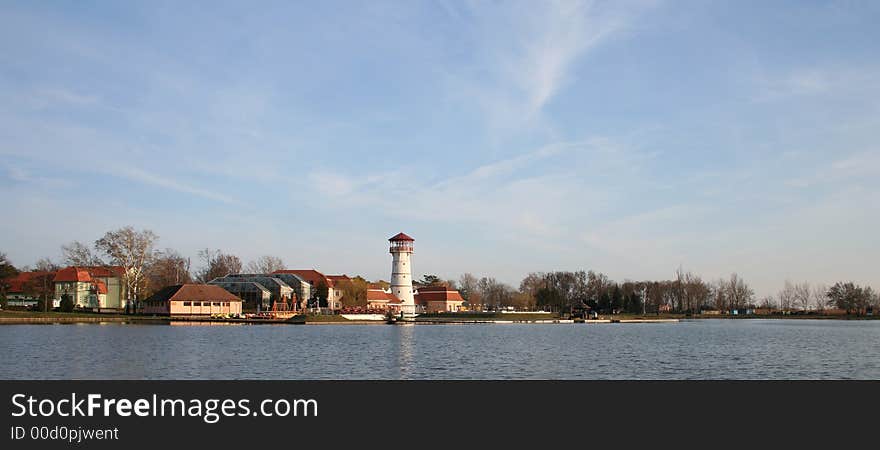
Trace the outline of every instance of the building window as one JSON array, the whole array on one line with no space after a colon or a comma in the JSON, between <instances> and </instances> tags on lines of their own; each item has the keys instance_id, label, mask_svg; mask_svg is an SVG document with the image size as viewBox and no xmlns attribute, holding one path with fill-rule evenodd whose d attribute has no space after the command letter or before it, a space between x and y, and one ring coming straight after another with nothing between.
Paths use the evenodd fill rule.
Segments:
<instances>
[{"instance_id":1,"label":"building window","mask_svg":"<svg viewBox=\"0 0 880 450\"><path fill-rule=\"evenodd\" d=\"M188 307L192 306L192 302L183 302L183 306Z\"/></svg>"},{"instance_id":2,"label":"building window","mask_svg":"<svg viewBox=\"0 0 880 450\"><path fill-rule=\"evenodd\" d=\"M193 306L197 306L199 307L201 306L201 302L193 302Z\"/></svg>"},{"instance_id":3,"label":"building window","mask_svg":"<svg viewBox=\"0 0 880 450\"><path fill-rule=\"evenodd\" d=\"M213 306L219 306L217 307L221 306L221 303L220 302L213 302Z\"/></svg>"}]
</instances>

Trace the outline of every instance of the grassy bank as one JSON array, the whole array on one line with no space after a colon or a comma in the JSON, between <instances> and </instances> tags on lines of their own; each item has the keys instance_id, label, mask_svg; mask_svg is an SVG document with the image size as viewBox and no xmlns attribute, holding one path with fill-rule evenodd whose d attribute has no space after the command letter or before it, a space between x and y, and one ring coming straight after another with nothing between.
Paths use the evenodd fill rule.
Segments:
<instances>
[{"instance_id":1,"label":"grassy bank","mask_svg":"<svg viewBox=\"0 0 880 450\"><path fill-rule=\"evenodd\" d=\"M71 313L52 311L48 312L0 310L0 318L120 318L124 317L129 318L133 316L126 316L118 314L104 314L85 312L69 312Z\"/></svg>"},{"instance_id":2,"label":"grassy bank","mask_svg":"<svg viewBox=\"0 0 880 450\"><path fill-rule=\"evenodd\" d=\"M352 322L340 315L314 315L310 314L305 316L305 323L341 323Z\"/></svg>"},{"instance_id":3,"label":"grassy bank","mask_svg":"<svg viewBox=\"0 0 880 450\"><path fill-rule=\"evenodd\" d=\"M485 320L522 321L548 320L559 319L558 314L534 313L518 313L514 314L510 313L482 312L459 312L455 313L437 313L421 314L417 316L416 321L462 321Z\"/></svg>"},{"instance_id":4,"label":"grassy bank","mask_svg":"<svg viewBox=\"0 0 880 450\"><path fill-rule=\"evenodd\" d=\"M87 323L110 322L141 322L154 323L169 320L167 318L148 316L137 316L117 314L104 314L84 312L49 312L27 311L16 311L2 310L0 313L0 324L40 324L63 323Z\"/></svg>"},{"instance_id":5,"label":"grassy bank","mask_svg":"<svg viewBox=\"0 0 880 450\"><path fill-rule=\"evenodd\" d=\"M788 315L776 314L770 315L699 315L689 316L686 318L701 319L772 319L795 320L873 320L880 319L880 316L832 315L808 314L792 314Z\"/></svg>"}]
</instances>

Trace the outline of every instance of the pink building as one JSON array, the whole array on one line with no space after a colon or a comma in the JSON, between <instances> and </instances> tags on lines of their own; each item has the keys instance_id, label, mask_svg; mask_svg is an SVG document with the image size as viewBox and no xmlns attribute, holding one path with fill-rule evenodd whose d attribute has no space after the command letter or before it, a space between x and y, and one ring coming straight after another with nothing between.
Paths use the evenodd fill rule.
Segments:
<instances>
[{"instance_id":1,"label":"pink building","mask_svg":"<svg viewBox=\"0 0 880 450\"><path fill-rule=\"evenodd\" d=\"M225 314L242 314L242 300L219 286L203 284L185 284L165 287L144 301L139 312L147 314L182 316Z\"/></svg>"},{"instance_id":2,"label":"pink building","mask_svg":"<svg viewBox=\"0 0 880 450\"><path fill-rule=\"evenodd\" d=\"M415 297L415 303L422 308L424 312L428 313L445 312L456 312L461 310L464 300L458 291L444 286L423 286L418 288Z\"/></svg>"},{"instance_id":3,"label":"pink building","mask_svg":"<svg viewBox=\"0 0 880 450\"><path fill-rule=\"evenodd\" d=\"M381 289L368 288L366 294L367 308L371 310L399 310L402 303L400 300L391 293Z\"/></svg>"}]
</instances>

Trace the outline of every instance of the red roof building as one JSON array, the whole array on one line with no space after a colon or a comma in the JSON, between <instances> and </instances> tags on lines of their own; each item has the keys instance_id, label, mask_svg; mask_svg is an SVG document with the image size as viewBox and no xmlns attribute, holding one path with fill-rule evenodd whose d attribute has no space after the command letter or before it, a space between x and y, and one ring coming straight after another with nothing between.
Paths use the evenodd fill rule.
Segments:
<instances>
[{"instance_id":1,"label":"red roof building","mask_svg":"<svg viewBox=\"0 0 880 450\"><path fill-rule=\"evenodd\" d=\"M54 279L56 294L56 299L60 299L62 295L71 295L76 305L83 307L121 309L125 307L125 288L122 281L122 277L125 272L124 268L120 266L71 266L62 269L57 272Z\"/></svg>"},{"instance_id":2,"label":"red roof building","mask_svg":"<svg viewBox=\"0 0 880 450\"><path fill-rule=\"evenodd\" d=\"M6 292L8 300L19 301L34 301L48 293L43 290L49 290L48 295L54 298L54 282L55 272L33 271L31 272L21 272L14 277L6 280Z\"/></svg>"},{"instance_id":3,"label":"red roof building","mask_svg":"<svg viewBox=\"0 0 880 450\"><path fill-rule=\"evenodd\" d=\"M327 275L326 277L330 280L335 284L341 281L349 281L352 279L346 275Z\"/></svg>"},{"instance_id":4,"label":"red roof building","mask_svg":"<svg viewBox=\"0 0 880 450\"><path fill-rule=\"evenodd\" d=\"M286 273L296 275L316 287L322 280L328 287L332 287L336 284L333 279L314 269L308 269L306 270L278 270L272 273L277 274L281 274Z\"/></svg>"},{"instance_id":5,"label":"red roof building","mask_svg":"<svg viewBox=\"0 0 880 450\"><path fill-rule=\"evenodd\" d=\"M142 303L140 312L147 314L182 316L236 315L242 313L242 300L219 286L206 284L184 284L163 288Z\"/></svg>"},{"instance_id":6,"label":"red roof building","mask_svg":"<svg viewBox=\"0 0 880 450\"><path fill-rule=\"evenodd\" d=\"M444 312L453 312L461 310L464 300L458 291L444 286L426 286L418 288L414 297L415 303L423 308L425 312L429 313Z\"/></svg>"},{"instance_id":7,"label":"red roof building","mask_svg":"<svg viewBox=\"0 0 880 450\"><path fill-rule=\"evenodd\" d=\"M56 273L55 280L56 283L83 282L87 283L92 281L91 275L90 275L88 270L84 268L76 267L71 266L60 270Z\"/></svg>"},{"instance_id":8,"label":"red roof building","mask_svg":"<svg viewBox=\"0 0 880 450\"><path fill-rule=\"evenodd\" d=\"M400 307L402 306L403 302L391 293L387 292L383 289L368 288L366 294L367 306L368 310L375 310L386 311L390 310L395 311L399 311Z\"/></svg>"},{"instance_id":9,"label":"red roof building","mask_svg":"<svg viewBox=\"0 0 880 450\"><path fill-rule=\"evenodd\" d=\"M339 310L343 307L342 303L343 291L336 287L337 282L343 280L351 280L345 275L326 275L314 269L308 269L304 270L277 270L272 274L292 274L301 278L310 284L313 289L323 282L328 288L327 307L332 310ZM312 295L315 295L313 290Z\"/></svg>"}]
</instances>

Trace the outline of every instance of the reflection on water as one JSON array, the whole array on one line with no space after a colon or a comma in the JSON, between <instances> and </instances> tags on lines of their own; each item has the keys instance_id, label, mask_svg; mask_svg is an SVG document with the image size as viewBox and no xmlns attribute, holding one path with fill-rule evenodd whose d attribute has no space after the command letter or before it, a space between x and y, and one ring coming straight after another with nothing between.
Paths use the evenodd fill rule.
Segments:
<instances>
[{"instance_id":1,"label":"reflection on water","mask_svg":"<svg viewBox=\"0 0 880 450\"><path fill-rule=\"evenodd\" d=\"M108 323L70 326L0 325L3 358L0 367L0 379L483 379L880 379L880 321L758 320L703 320L670 324L540 325L416 325L228 326L182 324L171 326Z\"/></svg>"},{"instance_id":2,"label":"reflection on water","mask_svg":"<svg viewBox=\"0 0 880 450\"><path fill-rule=\"evenodd\" d=\"M392 354L397 355L397 365L398 373L395 378L404 379L409 378L408 374L412 372L414 368L414 345L415 324L399 324L393 327L395 332L392 333L392 344L391 348Z\"/></svg>"}]
</instances>

